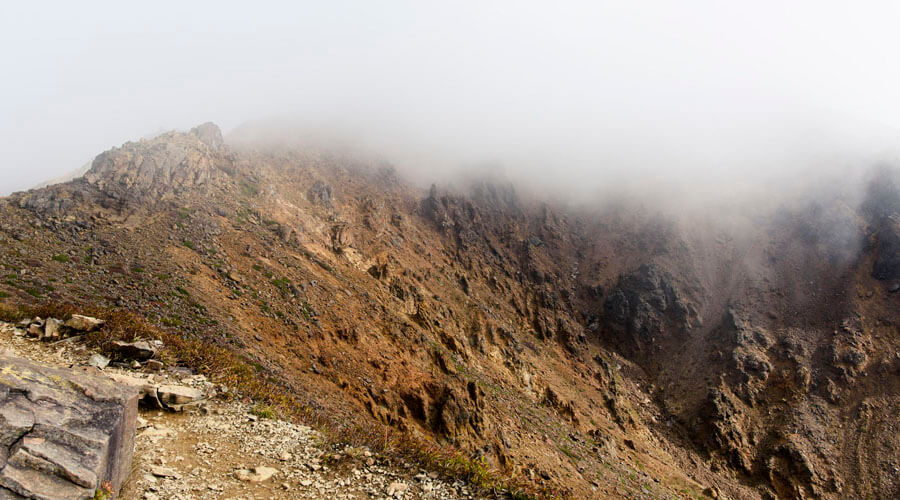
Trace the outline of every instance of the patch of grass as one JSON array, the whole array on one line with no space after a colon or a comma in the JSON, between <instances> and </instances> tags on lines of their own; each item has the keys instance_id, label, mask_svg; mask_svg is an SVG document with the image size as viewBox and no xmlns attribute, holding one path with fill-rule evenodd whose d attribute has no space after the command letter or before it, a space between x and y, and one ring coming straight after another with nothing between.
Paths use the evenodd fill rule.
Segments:
<instances>
[{"instance_id":1,"label":"patch of grass","mask_svg":"<svg viewBox=\"0 0 900 500\"><path fill-rule=\"evenodd\" d=\"M270 405L258 403L251 408L250 413L260 418L265 419L274 419L277 415L274 409Z\"/></svg>"},{"instance_id":2,"label":"patch of grass","mask_svg":"<svg viewBox=\"0 0 900 500\"><path fill-rule=\"evenodd\" d=\"M41 291L35 288L28 288L24 291L28 294L36 298L38 298L42 296L42 295Z\"/></svg>"},{"instance_id":3,"label":"patch of grass","mask_svg":"<svg viewBox=\"0 0 900 500\"><path fill-rule=\"evenodd\" d=\"M241 181L239 186L242 194L247 197L254 197L259 194L260 190L256 183L252 184L246 181Z\"/></svg>"},{"instance_id":4,"label":"patch of grass","mask_svg":"<svg viewBox=\"0 0 900 500\"><path fill-rule=\"evenodd\" d=\"M143 267L135 266L131 268L131 272L134 273L143 273L144 271Z\"/></svg>"},{"instance_id":5,"label":"patch of grass","mask_svg":"<svg viewBox=\"0 0 900 500\"><path fill-rule=\"evenodd\" d=\"M311 319L313 311L312 307L309 304L304 302L301 307L301 312L307 321Z\"/></svg>"},{"instance_id":6,"label":"patch of grass","mask_svg":"<svg viewBox=\"0 0 900 500\"><path fill-rule=\"evenodd\" d=\"M58 255L54 255L51 257L54 261L62 263L68 263L70 260L68 256L63 254L56 254Z\"/></svg>"},{"instance_id":7,"label":"patch of grass","mask_svg":"<svg viewBox=\"0 0 900 500\"><path fill-rule=\"evenodd\" d=\"M9 294L7 292L0 290L0 299L7 298L9 297Z\"/></svg>"},{"instance_id":8,"label":"patch of grass","mask_svg":"<svg viewBox=\"0 0 900 500\"><path fill-rule=\"evenodd\" d=\"M181 326L183 322L179 317L175 316L171 316L169 317L165 317L160 319L160 323L167 326L176 327Z\"/></svg>"},{"instance_id":9,"label":"patch of grass","mask_svg":"<svg viewBox=\"0 0 900 500\"><path fill-rule=\"evenodd\" d=\"M286 278L280 278L272 280L272 284L278 288L281 292L286 294L289 293L289 289L291 282Z\"/></svg>"},{"instance_id":10,"label":"patch of grass","mask_svg":"<svg viewBox=\"0 0 900 500\"><path fill-rule=\"evenodd\" d=\"M194 248L195 250L195 245L192 241L188 240L184 240L183 243L186 247L193 250Z\"/></svg>"},{"instance_id":11,"label":"patch of grass","mask_svg":"<svg viewBox=\"0 0 900 500\"><path fill-rule=\"evenodd\" d=\"M575 461L580 461L580 457L572 450L566 445L563 445L559 447L560 451L570 458L571 459Z\"/></svg>"}]
</instances>

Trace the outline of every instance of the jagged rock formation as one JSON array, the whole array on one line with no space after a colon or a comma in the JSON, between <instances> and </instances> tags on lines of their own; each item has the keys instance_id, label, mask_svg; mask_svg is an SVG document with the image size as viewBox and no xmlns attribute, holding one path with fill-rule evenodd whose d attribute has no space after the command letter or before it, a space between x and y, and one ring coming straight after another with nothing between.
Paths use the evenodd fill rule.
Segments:
<instances>
[{"instance_id":1,"label":"jagged rock formation","mask_svg":"<svg viewBox=\"0 0 900 500\"><path fill-rule=\"evenodd\" d=\"M144 143L129 143L101 154L94 161L91 168L84 176L85 181L95 186L108 198L104 202L153 207L158 203L172 198L180 192L195 190L201 192L226 175L218 164L224 159L220 153L224 145L220 130L214 124L208 123L192 129L188 134L167 133Z\"/></svg>"},{"instance_id":2,"label":"jagged rock formation","mask_svg":"<svg viewBox=\"0 0 900 500\"><path fill-rule=\"evenodd\" d=\"M29 498L45 500L76 500L94 498L95 491L107 485L116 492L130 472L137 413L137 392L117 385L107 379L73 371L50 368L18 358L0 355L0 498Z\"/></svg>"},{"instance_id":3,"label":"jagged rock formation","mask_svg":"<svg viewBox=\"0 0 900 500\"><path fill-rule=\"evenodd\" d=\"M623 342L639 350L655 342L657 336L667 335L671 333L684 333L697 322L697 314L685 300L674 284L671 277L652 265L643 265L632 273L620 277L615 287L610 293L604 303L604 311L607 322L614 332L622 338Z\"/></svg>"},{"instance_id":4,"label":"jagged rock formation","mask_svg":"<svg viewBox=\"0 0 900 500\"><path fill-rule=\"evenodd\" d=\"M152 208L175 199L178 195L189 191L208 194L216 183L225 177L230 164L219 128L210 122L199 126L185 134L172 132L163 134L152 139L130 142L101 154L94 160L90 168L83 176L72 183L55 185L44 189L30 192L19 200L20 206L54 216L66 216L70 210L87 203L94 203L118 211Z\"/></svg>"}]
</instances>

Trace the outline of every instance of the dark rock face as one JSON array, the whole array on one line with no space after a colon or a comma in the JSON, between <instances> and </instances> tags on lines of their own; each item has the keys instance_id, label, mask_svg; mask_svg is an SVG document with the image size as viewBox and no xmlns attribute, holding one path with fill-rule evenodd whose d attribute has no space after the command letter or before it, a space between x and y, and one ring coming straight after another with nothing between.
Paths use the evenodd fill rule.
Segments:
<instances>
[{"instance_id":1,"label":"dark rock face","mask_svg":"<svg viewBox=\"0 0 900 500\"><path fill-rule=\"evenodd\" d=\"M448 216L445 204L439 197L436 185L432 184L429 191L429 195L421 202L422 215L436 224L439 229L443 230L452 226L453 222Z\"/></svg>"},{"instance_id":2,"label":"dark rock face","mask_svg":"<svg viewBox=\"0 0 900 500\"><path fill-rule=\"evenodd\" d=\"M0 355L0 498L28 498L52 500L92 499L97 489L108 482L116 492L128 475L132 458L137 411L137 391L119 386L106 379L75 371L50 368L19 358Z\"/></svg>"},{"instance_id":3,"label":"dark rock face","mask_svg":"<svg viewBox=\"0 0 900 500\"><path fill-rule=\"evenodd\" d=\"M873 275L876 279L883 280L895 280L900 279L900 214L893 214L886 218L878 232L878 245L876 259L873 268Z\"/></svg>"},{"instance_id":4,"label":"dark rock face","mask_svg":"<svg viewBox=\"0 0 900 500\"><path fill-rule=\"evenodd\" d=\"M632 273L620 277L617 284L605 301L604 308L605 317L609 326L624 341L632 347L641 350L659 336L663 336L672 331L685 331L690 327L696 315L675 285L671 277L652 265L645 264Z\"/></svg>"},{"instance_id":5,"label":"dark rock face","mask_svg":"<svg viewBox=\"0 0 900 500\"><path fill-rule=\"evenodd\" d=\"M870 182L861 210L871 229L870 240L875 242L875 261L872 272L873 276L877 279L886 281L900 279L900 170L884 168L877 172Z\"/></svg>"}]
</instances>

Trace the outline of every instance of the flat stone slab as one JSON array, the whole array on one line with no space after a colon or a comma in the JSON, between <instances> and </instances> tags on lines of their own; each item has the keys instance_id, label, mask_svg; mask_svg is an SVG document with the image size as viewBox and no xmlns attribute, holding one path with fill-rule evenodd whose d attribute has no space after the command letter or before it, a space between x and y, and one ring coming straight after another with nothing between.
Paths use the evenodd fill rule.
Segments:
<instances>
[{"instance_id":1,"label":"flat stone slab","mask_svg":"<svg viewBox=\"0 0 900 500\"><path fill-rule=\"evenodd\" d=\"M0 355L0 500L10 498L25 498L43 500L77 500L93 498L96 489L108 482L117 491L130 471L137 415L138 390L77 370L51 368L17 357Z\"/></svg>"}]
</instances>

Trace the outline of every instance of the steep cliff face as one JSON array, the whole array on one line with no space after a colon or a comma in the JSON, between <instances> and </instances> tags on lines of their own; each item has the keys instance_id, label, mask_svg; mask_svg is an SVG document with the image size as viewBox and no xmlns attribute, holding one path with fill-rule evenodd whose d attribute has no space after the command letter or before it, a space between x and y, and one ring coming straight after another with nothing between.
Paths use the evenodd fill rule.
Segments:
<instances>
[{"instance_id":1,"label":"steep cliff face","mask_svg":"<svg viewBox=\"0 0 900 500\"><path fill-rule=\"evenodd\" d=\"M421 190L404 182L391 168L334 155L285 150L263 152L228 148L215 126L204 125L186 133L171 133L102 153L84 178L0 200L0 260L8 275L0 287L9 302L44 300L99 303L134 310L162 327L234 349L290 389L342 418L394 429L460 447L494 467L537 484L557 485L578 498L714 495L744 498L887 496L897 493L897 435L890 419L900 400L900 347L892 223L895 211L888 182L864 204L836 198L796 204L759 215L726 214L741 224L725 224L723 213L674 216L628 208L580 209L524 198L510 185L475 181L464 188Z\"/></svg>"}]
</instances>

